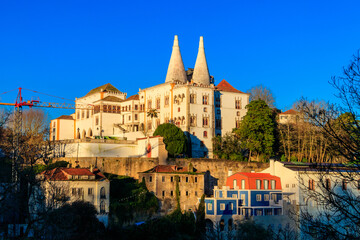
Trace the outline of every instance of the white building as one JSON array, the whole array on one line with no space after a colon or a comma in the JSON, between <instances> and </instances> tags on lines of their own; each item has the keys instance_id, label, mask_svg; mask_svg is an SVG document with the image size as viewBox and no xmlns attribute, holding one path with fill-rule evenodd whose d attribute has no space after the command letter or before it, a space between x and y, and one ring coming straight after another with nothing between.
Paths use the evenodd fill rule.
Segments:
<instances>
[{"instance_id":1,"label":"white building","mask_svg":"<svg viewBox=\"0 0 360 240\"><path fill-rule=\"evenodd\" d=\"M192 157L212 156L212 138L217 135L222 135L238 126L239 122L246 113L245 107L249 101L249 95L233 88L226 80L222 80L217 86L214 82L214 78L210 76L205 55L203 37L200 37L199 49L194 69L185 70L181 55L177 36L175 36L171 57L165 82L154 86L139 90L139 94L126 98L126 93L121 92L109 83L91 90L86 96L76 99L77 106L88 106L82 109L77 109L73 117L73 127L69 122L65 127L65 120L57 119L51 121L51 129L52 139L59 140L75 138L89 138L110 136L126 138L132 140L147 134L151 135L158 125L169 122L177 125L187 134L190 144ZM151 111L156 111L158 116L148 116ZM66 134L62 131L71 132Z\"/></svg>"},{"instance_id":2,"label":"white building","mask_svg":"<svg viewBox=\"0 0 360 240\"><path fill-rule=\"evenodd\" d=\"M97 216L99 220L106 226L108 225L108 219L110 200L110 181L97 169L75 168L55 168L55 169L42 172L36 177L43 182L41 182L41 191L38 192L39 195L31 197L33 201L37 201L39 196L45 196L46 208L56 208L60 207L65 203L73 202L79 200L89 202L93 204L98 213ZM41 207L37 204L33 204L38 209L33 209L33 214Z\"/></svg>"}]
</instances>

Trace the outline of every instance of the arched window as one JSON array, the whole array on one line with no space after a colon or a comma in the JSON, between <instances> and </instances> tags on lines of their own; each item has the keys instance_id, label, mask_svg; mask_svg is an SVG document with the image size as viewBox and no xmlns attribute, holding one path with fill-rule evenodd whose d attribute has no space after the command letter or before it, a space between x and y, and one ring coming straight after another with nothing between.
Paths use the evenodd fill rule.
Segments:
<instances>
[{"instance_id":1,"label":"arched window","mask_svg":"<svg viewBox=\"0 0 360 240\"><path fill-rule=\"evenodd\" d=\"M237 185L237 180L235 178L233 181L233 186L234 190Z\"/></svg>"},{"instance_id":2,"label":"arched window","mask_svg":"<svg viewBox=\"0 0 360 240\"><path fill-rule=\"evenodd\" d=\"M100 206L100 214L105 214L105 201L101 201Z\"/></svg>"},{"instance_id":3,"label":"arched window","mask_svg":"<svg viewBox=\"0 0 360 240\"><path fill-rule=\"evenodd\" d=\"M207 135L207 131L204 131L203 134L204 138L205 137L209 136Z\"/></svg>"},{"instance_id":4,"label":"arched window","mask_svg":"<svg viewBox=\"0 0 360 240\"><path fill-rule=\"evenodd\" d=\"M106 194L105 189L103 186L100 190L100 198L102 199L106 199Z\"/></svg>"}]
</instances>

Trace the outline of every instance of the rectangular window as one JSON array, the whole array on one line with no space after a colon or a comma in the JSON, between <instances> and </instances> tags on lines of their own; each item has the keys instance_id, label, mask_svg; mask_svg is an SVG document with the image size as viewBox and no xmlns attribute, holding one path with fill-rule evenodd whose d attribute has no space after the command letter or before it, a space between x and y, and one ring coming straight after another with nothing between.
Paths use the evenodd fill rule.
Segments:
<instances>
[{"instance_id":1,"label":"rectangular window","mask_svg":"<svg viewBox=\"0 0 360 240\"><path fill-rule=\"evenodd\" d=\"M164 198L165 195L165 191L162 191L162 195Z\"/></svg>"},{"instance_id":2,"label":"rectangular window","mask_svg":"<svg viewBox=\"0 0 360 240\"><path fill-rule=\"evenodd\" d=\"M152 101L150 100L148 100L147 108L150 109L153 107L150 105L152 105Z\"/></svg>"},{"instance_id":3,"label":"rectangular window","mask_svg":"<svg viewBox=\"0 0 360 240\"><path fill-rule=\"evenodd\" d=\"M88 195L93 195L93 188L88 188Z\"/></svg>"},{"instance_id":4,"label":"rectangular window","mask_svg":"<svg viewBox=\"0 0 360 240\"><path fill-rule=\"evenodd\" d=\"M207 208L210 212L212 209L212 204L211 203L207 203Z\"/></svg>"},{"instance_id":5,"label":"rectangular window","mask_svg":"<svg viewBox=\"0 0 360 240\"><path fill-rule=\"evenodd\" d=\"M269 201L269 194L265 194L264 197L264 201Z\"/></svg>"},{"instance_id":6,"label":"rectangular window","mask_svg":"<svg viewBox=\"0 0 360 240\"><path fill-rule=\"evenodd\" d=\"M261 180L256 180L256 189L261 189Z\"/></svg>"},{"instance_id":7,"label":"rectangular window","mask_svg":"<svg viewBox=\"0 0 360 240\"><path fill-rule=\"evenodd\" d=\"M261 201L261 194L257 194L256 197L256 201Z\"/></svg>"},{"instance_id":8,"label":"rectangular window","mask_svg":"<svg viewBox=\"0 0 360 240\"><path fill-rule=\"evenodd\" d=\"M138 120L138 115L136 113L134 116L135 121L136 120Z\"/></svg>"},{"instance_id":9,"label":"rectangular window","mask_svg":"<svg viewBox=\"0 0 360 240\"><path fill-rule=\"evenodd\" d=\"M233 210L233 203L230 203L230 210Z\"/></svg>"},{"instance_id":10,"label":"rectangular window","mask_svg":"<svg viewBox=\"0 0 360 240\"><path fill-rule=\"evenodd\" d=\"M221 98L220 97L216 97L215 102L215 107L220 107L221 105Z\"/></svg>"},{"instance_id":11,"label":"rectangular window","mask_svg":"<svg viewBox=\"0 0 360 240\"><path fill-rule=\"evenodd\" d=\"M241 205L245 205L245 201L246 197L245 194L241 194L241 198L240 196L241 201Z\"/></svg>"},{"instance_id":12,"label":"rectangular window","mask_svg":"<svg viewBox=\"0 0 360 240\"><path fill-rule=\"evenodd\" d=\"M84 109L81 113L81 118L84 119L85 117L85 113Z\"/></svg>"},{"instance_id":13,"label":"rectangular window","mask_svg":"<svg viewBox=\"0 0 360 240\"><path fill-rule=\"evenodd\" d=\"M171 182L173 182L173 177L170 178Z\"/></svg>"},{"instance_id":14,"label":"rectangular window","mask_svg":"<svg viewBox=\"0 0 360 240\"><path fill-rule=\"evenodd\" d=\"M309 179L309 185L308 189L311 190L315 190L315 181L313 179Z\"/></svg>"},{"instance_id":15,"label":"rectangular window","mask_svg":"<svg viewBox=\"0 0 360 240\"><path fill-rule=\"evenodd\" d=\"M237 109L241 109L241 100L235 100L235 108Z\"/></svg>"},{"instance_id":16,"label":"rectangular window","mask_svg":"<svg viewBox=\"0 0 360 240\"><path fill-rule=\"evenodd\" d=\"M165 182L165 176L162 176L162 182Z\"/></svg>"},{"instance_id":17,"label":"rectangular window","mask_svg":"<svg viewBox=\"0 0 360 240\"><path fill-rule=\"evenodd\" d=\"M195 177L195 182L197 182L197 177Z\"/></svg>"},{"instance_id":18,"label":"rectangular window","mask_svg":"<svg viewBox=\"0 0 360 240\"><path fill-rule=\"evenodd\" d=\"M96 106L94 106L94 114L101 112L100 111L100 106L98 105Z\"/></svg>"},{"instance_id":19,"label":"rectangular window","mask_svg":"<svg viewBox=\"0 0 360 240\"><path fill-rule=\"evenodd\" d=\"M241 189L245 189L245 180L243 180L245 179L241 180Z\"/></svg>"},{"instance_id":20,"label":"rectangular window","mask_svg":"<svg viewBox=\"0 0 360 240\"><path fill-rule=\"evenodd\" d=\"M187 190L186 192L186 196L189 196L189 194Z\"/></svg>"},{"instance_id":21,"label":"rectangular window","mask_svg":"<svg viewBox=\"0 0 360 240\"><path fill-rule=\"evenodd\" d=\"M236 118L235 123L236 128L240 128L241 121L237 119Z\"/></svg>"},{"instance_id":22,"label":"rectangular window","mask_svg":"<svg viewBox=\"0 0 360 240\"><path fill-rule=\"evenodd\" d=\"M191 104L195 104L196 103L195 98L196 100L196 95L194 94L190 94L190 102Z\"/></svg>"},{"instance_id":23,"label":"rectangular window","mask_svg":"<svg viewBox=\"0 0 360 240\"><path fill-rule=\"evenodd\" d=\"M169 106L169 96L165 96L164 105L165 107Z\"/></svg>"},{"instance_id":24,"label":"rectangular window","mask_svg":"<svg viewBox=\"0 0 360 240\"><path fill-rule=\"evenodd\" d=\"M209 127L209 117L203 117L203 127Z\"/></svg>"},{"instance_id":25,"label":"rectangular window","mask_svg":"<svg viewBox=\"0 0 360 240\"><path fill-rule=\"evenodd\" d=\"M72 196L75 196L76 194L76 188L72 188Z\"/></svg>"},{"instance_id":26,"label":"rectangular window","mask_svg":"<svg viewBox=\"0 0 360 240\"><path fill-rule=\"evenodd\" d=\"M149 182L152 182L152 176L149 177Z\"/></svg>"},{"instance_id":27,"label":"rectangular window","mask_svg":"<svg viewBox=\"0 0 360 240\"><path fill-rule=\"evenodd\" d=\"M195 196L199 196L197 194L197 191L195 191Z\"/></svg>"},{"instance_id":28,"label":"rectangular window","mask_svg":"<svg viewBox=\"0 0 360 240\"><path fill-rule=\"evenodd\" d=\"M170 195L173 196L173 191L171 191Z\"/></svg>"},{"instance_id":29,"label":"rectangular window","mask_svg":"<svg viewBox=\"0 0 360 240\"><path fill-rule=\"evenodd\" d=\"M196 125L196 116L190 116L190 126L195 127Z\"/></svg>"},{"instance_id":30,"label":"rectangular window","mask_svg":"<svg viewBox=\"0 0 360 240\"><path fill-rule=\"evenodd\" d=\"M225 210L225 205L226 204L222 203L220 205L220 210L223 211Z\"/></svg>"},{"instance_id":31,"label":"rectangular window","mask_svg":"<svg viewBox=\"0 0 360 240\"><path fill-rule=\"evenodd\" d=\"M188 177L186 177L186 182L188 182Z\"/></svg>"},{"instance_id":32,"label":"rectangular window","mask_svg":"<svg viewBox=\"0 0 360 240\"><path fill-rule=\"evenodd\" d=\"M325 186L326 190L330 190L331 188L331 183L330 179L326 179Z\"/></svg>"},{"instance_id":33,"label":"rectangular window","mask_svg":"<svg viewBox=\"0 0 360 240\"><path fill-rule=\"evenodd\" d=\"M134 108L137 112L138 108L138 105L134 105Z\"/></svg>"},{"instance_id":34,"label":"rectangular window","mask_svg":"<svg viewBox=\"0 0 360 240\"><path fill-rule=\"evenodd\" d=\"M99 117L96 117L95 120L95 125L99 125Z\"/></svg>"},{"instance_id":35,"label":"rectangular window","mask_svg":"<svg viewBox=\"0 0 360 240\"><path fill-rule=\"evenodd\" d=\"M160 98L157 98L156 101L156 109L160 109Z\"/></svg>"},{"instance_id":36,"label":"rectangular window","mask_svg":"<svg viewBox=\"0 0 360 240\"><path fill-rule=\"evenodd\" d=\"M202 97L203 106L204 105L208 105L209 100L209 96L205 95Z\"/></svg>"},{"instance_id":37,"label":"rectangular window","mask_svg":"<svg viewBox=\"0 0 360 240\"><path fill-rule=\"evenodd\" d=\"M89 114L90 114L88 109L86 113L86 118L89 118Z\"/></svg>"}]
</instances>

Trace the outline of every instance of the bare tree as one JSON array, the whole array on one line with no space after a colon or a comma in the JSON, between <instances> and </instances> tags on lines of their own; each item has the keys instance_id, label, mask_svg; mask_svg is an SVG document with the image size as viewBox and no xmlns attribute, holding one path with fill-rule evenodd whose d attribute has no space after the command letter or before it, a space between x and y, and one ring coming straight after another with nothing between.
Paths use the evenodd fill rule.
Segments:
<instances>
[{"instance_id":1,"label":"bare tree","mask_svg":"<svg viewBox=\"0 0 360 240\"><path fill-rule=\"evenodd\" d=\"M268 88L262 85L258 85L254 87L247 91L247 93L250 93L250 101L258 100L262 100L265 101L270 108L274 108L275 106L275 99L271 90Z\"/></svg>"}]
</instances>

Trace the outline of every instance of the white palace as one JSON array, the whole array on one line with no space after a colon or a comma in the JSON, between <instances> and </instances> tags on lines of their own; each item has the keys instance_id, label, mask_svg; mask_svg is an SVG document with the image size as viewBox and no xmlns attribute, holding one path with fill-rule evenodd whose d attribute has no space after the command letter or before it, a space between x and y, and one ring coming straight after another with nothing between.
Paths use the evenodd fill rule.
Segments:
<instances>
[{"instance_id":1,"label":"white palace","mask_svg":"<svg viewBox=\"0 0 360 240\"><path fill-rule=\"evenodd\" d=\"M214 77L210 76L204 49L203 37L200 37L198 53L194 69L185 70L180 51L178 37L175 35L173 47L165 82L145 89L139 89L138 94L127 98L127 94L120 91L109 83L94 89L81 98L76 98L76 105L90 105L90 109L77 109L75 113L69 116L62 116L51 121L51 138L55 140L76 139L91 139L113 137L119 139L134 140L141 139L152 134L158 125L164 123L173 123L184 131L188 137L192 157L212 157L212 137L232 131L239 123L246 112L245 106L249 103L249 95L234 88L225 79L215 85Z\"/></svg>"}]
</instances>

